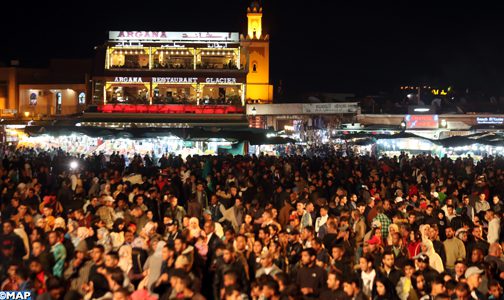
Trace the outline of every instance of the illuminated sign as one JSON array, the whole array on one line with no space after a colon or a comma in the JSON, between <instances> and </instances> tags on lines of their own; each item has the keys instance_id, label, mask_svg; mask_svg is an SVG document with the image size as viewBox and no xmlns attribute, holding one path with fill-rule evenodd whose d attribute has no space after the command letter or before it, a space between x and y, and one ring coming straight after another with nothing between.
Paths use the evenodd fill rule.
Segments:
<instances>
[{"instance_id":1,"label":"illuminated sign","mask_svg":"<svg viewBox=\"0 0 504 300\"><path fill-rule=\"evenodd\" d=\"M119 83L134 83L144 84L148 83L152 81L153 84L216 84L214 85L223 84L238 84L246 82L244 78L236 77L151 77L123 77L120 76L116 77L106 77L106 82Z\"/></svg>"},{"instance_id":2,"label":"illuminated sign","mask_svg":"<svg viewBox=\"0 0 504 300\"><path fill-rule=\"evenodd\" d=\"M221 78L207 77L203 78L191 77L152 77L152 83L163 84L180 84L178 83L187 84L205 83L209 84L237 84L238 81L237 78Z\"/></svg>"},{"instance_id":3,"label":"illuminated sign","mask_svg":"<svg viewBox=\"0 0 504 300\"><path fill-rule=\"evenodd\" d=\"M153 83L165 84L174 83L189 83L189 84L193 83L197 83L198 79L199 78L193 77L153 77L152 80Z\"/></svg>"},{"instance_id":4,"label":"illuminated sign","mask_svg":"<svg viewBox=\"0 0 504 300\"><path fill-rule=\"evenodd\" d=\"M237 82L236 78L215 78L209 77L205 79L205 82L211 84L236 84Z\"/></svg>"},{"instance_id":5,"label":"illuminated sign","mask_svg":"<svg viewBox=\"0 0 504 300\"><path fill-rule=\"evenodd\" d=\"M98 105L98 111L105 113L134 113L143 114L147 113L156 114L243 114L245 109L246 108L230 105L170 105L172 104L164 105L155 105L151 106L143 105L119 104L120 105L112 104L106 104L104 105Z\"/></svg>"},{"instance_id":6,"label":"illuminated sign","mask_svg":"<svg viewBox=\"0 0 504 300\"><path fill-rule=\"evenodd\" d=\"M109 40L114 41L164 41L162 42L171 41L216 41L239 42L239 34L235 32L177 32L155 31L109 31Z\"/></svg>"},{"instance_id":7,"label":"illuminated sign","mask_svg":"<svg viewBox=\"0 0 504 300\"><path fill-rule=\"evenodd\" d=\"M441 89L435 89L431 90L432 94L435 95L443 95L441 96L447 95L447 91L446 91L443 89L439 90Z\"/></svg>"},{"instance_id":8,"label":"illuminated sign","mask_svg":"<svg viewBox=\"0 0 504 300\"><path fill-rule=\"evenodd\" d=\"M504 122L504 117L477 117L476 120L477 124L503 124Z\"/></svg>"},{"instance_id":9,"label":"illuminated sign","mask_svg":"<svg viewBox=\"0 0 504 300\"><path fill-rule=\"evenodd\" d=\"M359 109L358 103L317 103L313 104L303 104L302 108L302 112L306 114L331 114L354 113L358 113Z\"/></svg>"},{"instance_id":10,"label":"illuminated sign","mask_svg":"<svg viewBox=\"0 0 504 300\"><path fill-rule=\"evenodd\" d=\"M114 80L114 82L123 83L143 83L143 81L141 77L115 77Z\"/></svg>"},{"instance_id":11,"label":"illuminated sign","mask_svg":"<svg viewBox=\"0 0 504 300\"><path fill-rule=\"evenodd\" d=\"M406 123L406 128L409 129L437 129L439 126L439 120L438 115L406 115L405 119Z\"/></svg>"}]
</instances>

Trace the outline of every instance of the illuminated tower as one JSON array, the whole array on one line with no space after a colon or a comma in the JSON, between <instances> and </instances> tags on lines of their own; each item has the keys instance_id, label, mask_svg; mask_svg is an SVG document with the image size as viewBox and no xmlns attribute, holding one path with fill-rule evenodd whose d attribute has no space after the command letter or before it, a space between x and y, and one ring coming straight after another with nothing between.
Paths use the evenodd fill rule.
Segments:
<instances>
[{"instance_id":1,"label":"illuminated tower","mask_svg":"<svg viewBox=\"0 0 504 300\"><path fill-rule=\"evenodd\" d=\"M241 35L241 44L244 50L242 59L247 65L248 71L246 83L246 102L271 103L273 99L273 87L269 81L269 35L263 33L262 28L262 7L258 1L253 1L247 9L247 17L248 21L247 36Z\"/></svg>"}]
</instances>

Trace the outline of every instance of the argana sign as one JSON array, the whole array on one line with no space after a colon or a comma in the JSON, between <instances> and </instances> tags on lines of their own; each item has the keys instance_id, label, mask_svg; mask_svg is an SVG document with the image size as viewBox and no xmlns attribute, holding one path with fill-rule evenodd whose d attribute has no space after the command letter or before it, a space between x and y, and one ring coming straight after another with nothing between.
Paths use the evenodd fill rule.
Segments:
<instances>
[{"instance_id":1,"label":"argana sign","mask_svg":"<svg viewBox=\"0 0 504 300\"><path fill-rule=\"evenodd\" d=\"M115 77L114 80L114 82L127 83L143 83L142 77Z\"/></svg>"},{"instance_id":2,"label":"argana sign","mask_svg":"<svg viewBox=\"0 0 504 300\"><path fill-rule=\"evenodd\" d=\"M208 41L235 42L239 42L239 34L236 32L178 32L156 31L109 31L109 41L143 41L147 42L164 41L162 42L171 41L199 41L204 42Z\"/></svg>"},{"instance_id":3,"label":"argana sign","mask_svg":"<svg viewBox=\"0 0 504 300\"><path fill-rule=\"evenodd\" d=\"M335 114L350 113L354 113L358 112L359 108L358 103L323 103L307 104L303 104L302 111L306 114Z\"/></svg>"}]
</instances>

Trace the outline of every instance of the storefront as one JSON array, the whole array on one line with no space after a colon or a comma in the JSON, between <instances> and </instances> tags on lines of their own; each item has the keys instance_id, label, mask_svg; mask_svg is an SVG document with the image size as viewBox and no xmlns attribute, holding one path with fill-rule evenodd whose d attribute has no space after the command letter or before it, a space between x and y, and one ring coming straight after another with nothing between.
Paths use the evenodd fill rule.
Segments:
<instances>
[{"instance_id":1,"label":"storefront","mask_svg":"<svg viewBox=\"0 0 504 300\"><path fill-rule=\"evenodd\" d=\"M188 155L216 155L222 149L231 148L236 142L220 139L200 141L186 141L176 136L161 136L154 138L133 139L127 138L122 138L106 139L98 137L92 137L80 134L71 133L63 136L42 135L29 137L31 136L22 135L17 142L18 147L27 147L48 150L60 149L71 154L79 154L90 155L94 153L103 153L108 156L114 152L129 158L134 154L138 154L142 155L154 153L160 156L165 153L177 155L182 155L184 158Z\"/></svg>"},{"instance_id":2,"label":"storefront","mask_svg":"<svg viewBox=\"0 0 504 300\"><path fill-rule=\"evenodd\" d=\"M151 85L150 78L136 77L116 77L112 78L107 78L103 84L104 88L103 98L105 103L116 104L149 104L151 100Z\"/></svg>"}]
</instances>

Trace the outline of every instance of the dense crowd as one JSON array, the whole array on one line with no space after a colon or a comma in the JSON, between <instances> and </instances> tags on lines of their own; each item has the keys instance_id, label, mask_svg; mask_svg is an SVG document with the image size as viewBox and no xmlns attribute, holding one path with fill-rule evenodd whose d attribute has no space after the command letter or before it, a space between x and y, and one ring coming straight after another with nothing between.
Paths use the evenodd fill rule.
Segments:
<instances>
[{"instance_id":1,"label":"dense crowd","mask_svg":"<svg viewBox=\"0 0 504 300\"><path fill-rule=\"evenodd\" d=\"M504 263L502 248L504 236L500 221L504 212L504 158L486 157L476 163L471 157L453 160L425 155L375 158L367 156L343 157L337 153L308 156L197 156L184 158L171 155L126 158L117 154L73 157L59 150L49 151L3 148L0 152L0 193L2 228L0 239L0 275L2 291L32 291L32 297L43 300L112 299L116 300L191 299L359 299L413 300L419 299L503 299Z\"/></svg>"}]
</instances>

